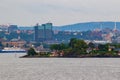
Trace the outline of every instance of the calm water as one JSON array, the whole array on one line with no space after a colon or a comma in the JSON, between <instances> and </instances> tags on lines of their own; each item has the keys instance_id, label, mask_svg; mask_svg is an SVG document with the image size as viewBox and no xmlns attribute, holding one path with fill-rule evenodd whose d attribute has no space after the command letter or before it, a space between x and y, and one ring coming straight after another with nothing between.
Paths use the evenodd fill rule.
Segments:
<instances>
[{"instance_id":1,"label":"calm water","mask_svg":"<svg viewBox=\"0 0 120 80\"><path fill-rule=\"evenodd\" d=\"M25 54L0 54L0 80L120 80L120 59L118 58L18 58L21 56Z\"/></svg>"}]
</instances>

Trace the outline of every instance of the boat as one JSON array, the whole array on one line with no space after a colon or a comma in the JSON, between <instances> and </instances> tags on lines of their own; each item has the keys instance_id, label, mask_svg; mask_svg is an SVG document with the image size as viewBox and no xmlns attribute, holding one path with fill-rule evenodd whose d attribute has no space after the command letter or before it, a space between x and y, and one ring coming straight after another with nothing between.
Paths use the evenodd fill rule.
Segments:
<instances>
[{"instance_id":1,"label":"boat","mask_svg":"<svg viewBox=\"0 0 120 80\"><path fill-rule=\"evenodd\" d=\"M25 53L26 51L26 50L21 48L15 47L6 47L2 49L1 48L0 53Z\"/></svg>"}]
</instances>

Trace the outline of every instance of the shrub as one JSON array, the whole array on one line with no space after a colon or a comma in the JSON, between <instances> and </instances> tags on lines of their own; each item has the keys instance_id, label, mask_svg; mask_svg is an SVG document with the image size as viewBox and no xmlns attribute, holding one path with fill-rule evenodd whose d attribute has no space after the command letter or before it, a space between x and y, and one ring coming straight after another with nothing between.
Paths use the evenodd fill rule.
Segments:
<instances>
[{"instance_id":1,"label":"shrub","mask_svg":"<svg viewBox=\"0 0 120 80\"><path fill-rule=\"evenodd\" d=\"M33 56L37 54L34 49L35 48L30 48L27 53L28 56Z\"/></svg>"}]
</instances>

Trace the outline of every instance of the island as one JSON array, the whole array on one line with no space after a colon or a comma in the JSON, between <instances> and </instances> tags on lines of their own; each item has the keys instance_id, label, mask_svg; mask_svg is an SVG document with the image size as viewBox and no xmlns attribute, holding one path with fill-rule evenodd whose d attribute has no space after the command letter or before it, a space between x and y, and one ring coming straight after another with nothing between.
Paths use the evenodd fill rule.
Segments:
<instances>
[{"instance_id":1,"label":"island","mask_svg":"<svg viewBox=\"0 0 120 80\"><path fill-rule=\"evenodd\" d=\"M97 57L103 58L101 57L120 57L120 44L106 43L108 44L95 44L91 42L88 43L83 40L78 39L74 38L71 38L70 42L67 44L63 43L59 44L53 44L50 46L50 50L52 50L47 52L47 51L38 52L33 48L35 47L31 47L27 52L27 55L22 56L21 58L55 58L53 57L58 58L90 58L88 57L92 58Z\"/></svg>"}]
</instances>

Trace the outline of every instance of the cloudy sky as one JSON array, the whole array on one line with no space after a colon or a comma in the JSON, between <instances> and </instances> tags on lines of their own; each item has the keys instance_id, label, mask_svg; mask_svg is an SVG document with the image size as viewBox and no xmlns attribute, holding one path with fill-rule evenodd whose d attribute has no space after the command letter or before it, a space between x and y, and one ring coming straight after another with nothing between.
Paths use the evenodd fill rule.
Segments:
<instances>
[{"instance_id":1,"label":"cloudy sky","mask_svg":"<svg viewBox=\"0 0 120 80\"><path fill-rule=\"evenodd\" d=\"M40 24L48 22L52 22L55 25L63 25L77 23L83 22L98 21L120 21L120 0L0 0L0 24L14 24L30 26L31 25L35 25L36 23L40 23Z\"/></svg>"}]
</instances>

